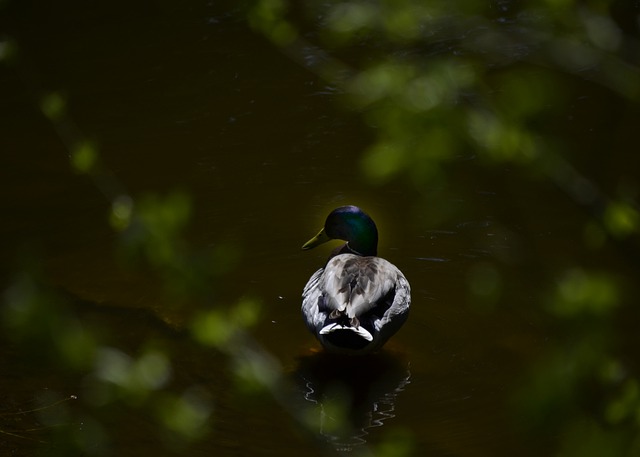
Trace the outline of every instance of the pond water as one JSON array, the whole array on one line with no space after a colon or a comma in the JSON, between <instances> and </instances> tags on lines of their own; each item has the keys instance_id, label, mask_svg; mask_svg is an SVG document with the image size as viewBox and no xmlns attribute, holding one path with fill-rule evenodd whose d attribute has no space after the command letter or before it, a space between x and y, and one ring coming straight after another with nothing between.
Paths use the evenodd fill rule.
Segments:
<instances>
[{"instance_id":1,"label":"pond water","mask_svg":"<svg viewBox=\"0 0 640 457\"><path fill-rule=\"evenodd\" d=\"M99 329L122 353L135 354L150 341L172 354L174 383L179 387L200 386L212 407L208 433L187 448L176 448L159 437L157 422L144 411L101 410L101 427L91 423L86 375L51 368L50 364L8 337L0 352L0 451L9 455L31 455L38 450L65 455L65 447L52 446L51 424L31 410L46 407L60 424L72 425L71 442L91 441L86 449L116 455L164 455L173 451L187 455L331 455L390 445L409 455L462 456L556 455L561 430L532 425L518 405L533 368L560 342L572 339L540 303L553 292L554 277L575 265L596 266L626 285L623 301L634 295L638 258L622 245L591 251L584 247L583 232L590 215L550 179L533 179L516 166L486 167L470 156L452 165L446 182L417 190L413 182L394 181L380 186L369 185L359 172L362 153L373 137L356 113L342 109L337 89L296 62L246 26L241 9L212 2L121 3L65 2L46 6L25 2L5 2L3 26L19 46L19 65L1 67L2 177L1 274L7 286L30 259L39 264L47 283L70 303L76 320ZM182 311L151 274L123 268L114 252L118 238L107 222L110 202L96 183L70 169L68 142L87 137L96 144L113 180L134 196L180 190L192 196L193 212L187 238L196 249L209 250L224 245L235 252L233 264L217 273L211 307L253 297L261 303L261 317L251 331L251 340L280 366L291 385L271 395L248 394L232 385L229 364L219 351L200 347L186 333ZM343 204L358 204L374 217L380 230L380 254L401 268L412 285L412 316L381 355L356 361L326 359L300 317L300 293L309 276L326 261L328 246L302 252L299 247L316 233L330 209ZM634 185L640 165L632 146L639 113L637 106L624 108L606 90L576 79L566 118L557 124L586 154L575 158L581 171L610 190L622 174ZM68 105L68 122L56 128L38 110L38 98L46 91L63 93ZM627 332L619 351L632 361L635 329L621 322L620 332ZM304 415L314 426L300 427ZM622 321L638 318L634 309ZM338 421L343 407L349 419Z\"/></svg>"}]
</instances>

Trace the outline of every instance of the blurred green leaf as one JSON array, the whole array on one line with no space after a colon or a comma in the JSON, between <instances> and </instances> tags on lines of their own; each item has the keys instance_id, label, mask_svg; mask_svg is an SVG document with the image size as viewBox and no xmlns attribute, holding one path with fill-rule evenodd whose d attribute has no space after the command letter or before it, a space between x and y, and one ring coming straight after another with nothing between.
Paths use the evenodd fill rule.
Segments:
<instances>
[{"instance_id":1,"label":"blurred green leaf","mask_svg":"<svg viewBox=\"0 0 640 457\"><path fill-rule=\"evenodd\" d=\"M605 429L595 421L585 417L573 422L564 430L559 451L559 455L570 457L591 457L614 456L628 456L633 455L626 452L628 448L628 438L621 432L611 432Z\"/></svg>"},{"instance_id":2,"label":"blurred green leaf","mask_svg":"<svg viewBox=\"0 0 640 457\"><path fill-rule=\"evenodd\" d=\"M132 357L120 350L112 347L102 347L98 353L95 362L95 374L97 379L110 384L116 389L111 391L116 397L123 398L135 405L140 405L155 391L165 387L171 376L171 363L165 354L156 350L145 351L137 358Z\"/></svg>"},{"instance_id":3,"label":"blurred green leaf","mask_svg":"<svg viewBox=\"0 0 640 457\"><path fill-rule=\"evenodd\" d=\"M291 44L297 37L297 33L294 27L287 21L283 17L288 9L287 2L283 0L258 0L250 11L248 19L251 26L260 31L272 41L281 46L285 46Z\"/></svg>"},{"instance_id":4,"label":"blurred green leaf","mask_svg":"<svg viewBox=\"0 0 640 457\"><path fill-rule=\"evenodd\" d=\"M198 342L207 346L222 348L229 343L232 337L238 330L236 324L230 320L224 311L215 309L198 313L194 318L191 325L191 330L194 337Z\"/></svg>"},{"instance_id":5,"label":"blurred green leaf","mask_svg":"<svg viewBox=\"0 0 640 457\"><path fill-rule=\"evenodd\" d=\"M232 348L233 356L231 360L237 388L246 393L267 392L272 392L279 388L282 381L281 377L282 371L279 363L273 356L266 352L246 345L238 347Z\"/></svg>"},{"instance_id":6,"label":"blurred green leaf","mask_svg":"<svg viewBox=\"0 0 640 457\"><path fill-rule=\"evenodd\" d=\"M637 232L640 225L640 215L636 209L630 205L623 202L619 201L610 203L607 207L604 214L604 222L609 232L617 238L623 238Z\"/></svg>"},{"instance_id":7,"label":"blurred green leaf","mask_svg":"<svg viewBox=\"0 0 640 457\"><path fill-rule=\"evenodd\" d=\"M131 259L143 261L160 270L181 271L187 273L183 268L188 251L183 235L191 214L191 201L185 192L174 192L164 197L149 195L142 197L136 204L127 196L120 196L112 204L111 221L114 228L121 228L122 244L125 254Z\"/></svg>"},{"instance_id":8,"label":"blurred green leaf","mask_svg":"<svg viewBox=\"0 0 640 457\"><path fill-rule=\"evenodd\" d=\"M95 145L88 142L82 142L81 144L77 145L71 153L71 163L74 170L79 173L90 173L96 166L99 156Z\"/></svg>"},{"instance_id":9,"label":"blurred green leaf","mask_svg":"<svg viewBox=\"0 0 640 457\"><path fill-rule=\"evenodd\" d=\"M25 344L30 351L34 351L38 357L50 358L72 370L84 369L91 364L96 347L96 342L91 331L84 326L70 311L66 302L40 283L36 277L29 273L22 273L4 293L4 305L1 309L2 313L2 322L9 337L15 341Z\"/></svg>"},{"instance_id":10,"label":"blurred green leaf","mask_svg":"<svg viewBox=\"0 0 640 457\"><path fill-rule=\"evenodd\" d=\"M238 336L240 332L245 330L256 323L259 316L260 306L257 300L245 298L241 300L235 305L227 309L213 309L199 312L192 320L191 327L192 333L195 339L201 343L210 346L216 347L224 351L227 346L233 342L234 337Z\"/></svg>"},{"instance_id":11,"label":"blurred green leaf","mask_svg":"<svg viewBox=\"0 0 640 457\"><path fill-rule=\"evenodd\" d=\"M492 113L478 111L470 112L468 122L470 134L487 158L494 162L513 161L523 163L530 163L539 156L539 149L535 136L526 129L511 120L501 118Z\"/></svg>"},{"instance_id":12,"label":"blurred green leaf","mask_svg":"<svg viewBox=\"0 0 640 457\"><path fill-rule=\"evenodd\" d=\"M372 182L378 183L386 181L399 173L399 171L404 169L406 158L406 151L403 146L390 142L386 143L378 142L373 146L363 158L361 165L364 172L368 179Z\"/></svg>"},{"instance_id":13,"label":"blurred green leaf","mask_svg":"<svg viewBox=\"0 0 640 457\"><path fill-rule=\"evenodd\" d=\"M11 40L3 37L0 41L0 62L8 62L10 63L13 58L15 58L18 52L16 44Z\"/></svg>"},{"instance_id":14,"label":"blurred green leaf","mask_svg":"<svg viewBox=\"0 0 640 457\"><path fill-rule=\"evenodd\" d=\"M553 298L550 304L550 311L554 314L561 317L575 317L581 315L608 315L619 303L619 293L617 285L608 275L600 273L590 273L576 268L566 272L559 282Z\"/></svg>"},{"instance_id":15,"label":"blurred green leaf","mask_svg":"<svg viewBox=\"0 0 640 457\"><path fill-rule=\"evenodd\" d=\"M344 2L337 5L329 11L327 22L328 27L334 32L339 34L348 39L361 30L370 28L378 16L378 12L374 3L362 1L354 1L350 2Z\"/></svg>"},{"instance_id":16,"label":"blurred green leaf","mask_svg":"<svg viewBox=\"0 0 640 457\"><path fill-rule=\"evenodd\" d=\"M608 422L615 425L631 417L635 420L637 414L640 409L640 388L636 379L630 379L624 384L618 397L616 398L608 404L605 413L605 417Z\"/></svg>"},{"instance_id":17,"label":"blurred green leaf","mask_svg":"<svg viewBox=\"0 0 640 457\"><path fill-rule=\"evenodd\" d=\"M156 409L158 417L167 429L177 434L180 438L188 441L192 441L201 437L208 431L207 425L212 412L212 406L208 397L202 391L195 389L191 389L179 396L167 394L162 395L158 400L156 404Z\"/></svg>"},{"instance_id":18,"label":"blurred green leaf","mask_svg":"<svg viewBox=\"0 0 640 457\"><path fill-rule=\"evenodd\" d=\"M616 51L622 43L622 32L613 19L607 15L591 12L586 9L582 9L580 16L586 29L587 35L591 41L596 47L609 51Z\"/></svg>"},{"instance_id":19,"label":"blurred green leaf","mask_svg":"<svg viewBox=\"0 0 640 457\"><path fill-rule=\"evenodd\" d=\"M64 114L66 107L66 102L64 97L60 93L56 92L52 92L43 97L41 101L41 109L45 116L52 120L57 120Z\"/></svg>"},{"instance_id":20,"label":"blurred green leaf","mask_svg":"<svg viewBox=\"0 0 640 457\"><path fill-rule=\"evenodd\" d=\"M415 444L416 438L409 430L401 428L394 428L385 431L382 441L375 447L375 455L379 457L399 457L415 455Z\"/></svg>"},{"instance_id":21,"label":"blurred green leaf","mask_svg":"<svg viewBox=\"0 0 640 457\"><path fill-rule=\"evenodd\" d=\"M119 195L112 203L110 217L110 224L112 228L118 232L122 232L130 226L134 212L134 203L132 198L128 195Z\"/></svg>"}]
</instances>

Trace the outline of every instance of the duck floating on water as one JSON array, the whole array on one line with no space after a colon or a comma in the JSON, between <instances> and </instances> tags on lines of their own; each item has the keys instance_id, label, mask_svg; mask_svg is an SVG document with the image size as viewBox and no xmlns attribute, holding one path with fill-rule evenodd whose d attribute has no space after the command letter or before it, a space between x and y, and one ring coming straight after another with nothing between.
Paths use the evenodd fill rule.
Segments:
<instances>
[{"instance_id":1,"label":"duck floating on water","mask_svg":"<svg viewBox=\"0 0 640 457\"><path fill-rule=\"evenodd\" d=\"M380 349L392 335L396 333L407 319L410 306L410 285L401 271L390 262L377 256L378 233L376 225L369 215L356 206L342 206L332 211L327 218L324 227L317 235L302 246L302 250L307 250L333 239L344 240L345 244L334 250L326 265L313 274L304 288L302 296L302 312L306 325L327 351L346 354L366 354Z\"/></svg>"}]
</instances>

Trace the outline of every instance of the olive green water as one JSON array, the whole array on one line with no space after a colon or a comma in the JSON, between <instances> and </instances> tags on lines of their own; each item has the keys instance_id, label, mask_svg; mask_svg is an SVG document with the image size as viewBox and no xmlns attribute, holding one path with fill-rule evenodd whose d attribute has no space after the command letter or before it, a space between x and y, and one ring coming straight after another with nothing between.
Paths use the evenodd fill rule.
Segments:
<instances>
[{"instance_id":1,"label":"olive green water","mask_svg":"<svg viewBox=\"0 0 640 457\"><path fill-rule=\"evenodd\" d=\"M471 156L453 165L445 182L418 189L415 183L398 181L377 187L366 182L359 173L360 155L373 136L352 112L342 109L335 88L292 60L247 27L238 8L209 3L78 4L37 6L29 2L9 2L3 22L20 47L19 65L0 68L2 177L0 242L3 280L10 285L30 258L39 265L47 283L70 303L78 320L100 330L121 351L135 355L150 339L173 355L176 389L197 385L207 392L212 417L205 435L185 448L168 445L147 409L93 413L83 399L87 382L84 374L53 369L37 357L38 350L7 338L0 351L0 452L13 455L66 451L50 434L56 423L73 429L71 441L86 439L91 452L119 455L323 455L392 445L413 455L468 456L556 455L568 430L552 420L554 411L566 415L575 397L558 393L558 408L540 408L549 418L526 417L565 378L561 375L531 390L525 390L552 350L573 339L564 326L544 311L544 303L565 270L578 265L605 271L623 285L620 302L627 304L635 294L638 259L623 243L589 251L583 241L584 225L591 215L548 178L532 179L525 170L512 166L487 167ZM117 237L108 224L109 201L94 181L71 171L65 139L91 138L114 181L132 195L179 190L191 195L194 209L187 239L197 250L229 245L238 255L215 276L215 294L208 303L228 305L248 296L261 301L261 317L250 333L257 344L276 359L293 385L281 396L250 394L234 387L225 358L213 349L200 347L184 332L182 311L151 274L123 268L114 252ZM299 247L318 231L329 209L342 204L359 204L377 220L381 241L379 253L402 269L412 285L412 315L381 358L347 363L312 354L316 345L300 319L300 293L307 279L325 261L329 248L302 252ZM640 166L633 148L638 108L625 108L598 87L576 80L576 94L559 125L571 143L581 145L585 155L573 158L580 171L608 191L615 188L621 175L634 187ZM617 353L637 371L634 351L636 310L632 308L616 319ZM39 97L50 90L65 95L69 122L57 130L39 111ZM574 412L580 425L603 406L601 396L586 389L575 394L587 413ZM340 424L331 414L330 399L346 403L352 419ZM299 426L299 410L319 416L310 429ZM53 419L45 414L24 412L45 406ZM331 391L335 378L342 380L342 392ZM99 415L101 434L88 418ZM57 405L56 400L73 395L79 399Z\"/></svg>"}]
</instances>

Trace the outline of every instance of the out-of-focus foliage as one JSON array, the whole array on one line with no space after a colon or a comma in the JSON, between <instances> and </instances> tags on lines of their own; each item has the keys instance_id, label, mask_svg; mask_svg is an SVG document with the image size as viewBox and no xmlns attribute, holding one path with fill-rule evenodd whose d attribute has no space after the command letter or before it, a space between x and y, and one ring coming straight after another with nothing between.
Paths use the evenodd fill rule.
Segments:
<instances>
[{"instance_id":1,"label":"out-of-focus foliage","mask_svg":"<svg viewBox=\"0 0 640 457\"><path fill-rule=\"evenodd\" d=\"M618 238L624 238L633 234L637 234L640 227L640 214L636 207L626 202L615 201L610 204L607 207L604 214L604 223L609 233Z\"/></svg>"},{"instance_id":2,"label":"out-of-focus foliage","mask_svg":"<svg viewBox=\"0 0 640 457\"><path fill-rule=\"evenodd\" d=\"M71 303L49 288L36 276L25 271L18 276L11 287L5 291L1 314L4 332L33 360L41 360L43 368L82 378L81 388L73 391L80 406L71 408L59 405L45 408L49 415L39 421L46 427L51 427L46 439L62 454L102 455L107 453L113 438L106 424L114 410L129 409L133 414L142 413L157 420L159 437L178 450L209 433L214 403L212 393L197 384L185 389L176 387L173 356L150 340L141 347L137 355L108 342L111 336L101 337L107 329L97 329L82 323ZM228 355L231 367L237 367L241 378L259 387L279 377L279 365L272 363L265 365L265 354L254 354L248 349L250 340L245 330L256 321L259 306L256 301L246 300L226 311L219 308L203 310L191 318L194 342L213 347ZM202 263L181 261L168 249L169 254L160 261L172 264L172 272L180 272L183 277L199 277ZM153 230L174 227L174 219L162 210L143 223L156 226ZM170 228L163 239L170 246L176 246L175 234ZM79 421L87 425L79 430ZM147 261L154 262L158 258L150 257ZM19 437L26 432L15 431Z\"/></svg>"},{"instance_id":3,"label":"out-of-focus foliage","mask_svg":"<svg viewBox=\"0 0 640 457\"><path fill-rule=\"evenodd\" d=\"M640 452L640 400L637 393L638 381L633 366L626 357L617 354L615 332L616 309L620 304L620 286L609 275L572 269L561 277L548 299L548 311L560 319L560 331L567 336L555 339L549 351L536 365L516 395L517 412L526 425L537 431L544 430L548 436L555 436L563 456L631 456Z\"/></svg>"},{"instance_id":4,"label":"out-of-focus foliage","mask_svg":"<svg viewBox=\"0 0 640 457\"><path fill-rule=\"evenodd\" d=\"M562 115L570 98L576 96L570 78L598 83L626 103L640 101L640 69L632 51L636 38L627 35L617 20L625 6L606 1L588 2L564 1L524 2L464 0L427 2L411 0L397 2L364 0L296 3L282 0L258 0L250 13L251 24L301 63L314 62L312 69L342 90L345 101L360 111L376 136L361 162L363 174L375 185L407 175L421 189L446 179L443 167L464 157L477 157L485 164L515 163L551 179L586 207L601 206L600 193L567 160L568 145L555 132L555 121ZM623 193L606 201L601 223L613 237L637 233L638 206L619 202L631 197ZM286 40L278 30L286 30Z\"/></svg>"},{"instance_id":5,"label":"out-of-focus foliage","mask_svg":"<svg viewBox=\"0 0 640 457\"><path fill-rule=\"evenodd\" d=\"M4 304L1 315L5 328L15 341L24 343L30 357L46 360L53 358L58 359L61 364L71 369L82 369L91 364L97 348L94 335L70 312L64 312L66 305L63 299L42 285L41 281L33 274L24 272L20 274L4 293Z\"/></svg>"},{"instance_id":6,"label":"out-of-focus foliage","mask_svg":"<svg viewBox=\"0 0 640 457\"><path fill-rule=\"evenodd\" d=\"M45 279L36 273L37 268L28 267L16 277L11 286L4 292L1 313L3 331L30 359L41 361L44 369L83 380L72 395L77 404L70 408L60 394L48 401L38 418L51 450L50 455L106 455L115 438L106 423L123 410L153 418L157 421L157 439L166 441L168 448L181 452L192 442L209 434L215 399L209 389L197 384L185 388L177 385L173 356L150 337L143 340L137 354L132 354L115 344L108 330L95 328L82 322L73 300L48 287ZM85 139L75 130L66 109L66 98L59 92L43 97L40 108L69 147L71 169L92 179L111 204L111 211L105 219L119 236L117 254L127 267L149 269L158 276L166 290L179 305L197 298L211 300L211 277L232 268L237 259L237 249L222 244L216 249L196 254L186 241L184 232L190 219L191 204L186 192L175 192L163 197L151 194L138 198L129 195L122 184L101 165L98 147ZM208 301L210 308L193 311L188 306L182 309L187 327L192 329L193 342L216 349L225 355L243 383L253 385L253 390L273 388L280 376L280 367L268 355L254 349L247 331L258 319L259 301L246 298L235 306ZM28 439L22 431L8 432L0 428L0 432Z\"/></svg>"},{"instance_id":7,"label":"out-of-focus foliage","mask_svg":"<svg viewBox=\"0 0 640 457\"><path fill-rule=\"evenodd\" d=\"M618 100L619 106L637 110L640 99L640 63L637 52L640 9L626 2L557 0L526 2L464 0L460 1L383 1L361 0L295 3L282 1L256 0L250 23L302 64L313 60L312 70L342 91L345 104L359 111L375 137L361 159L361 173L373 186L408 178L419 192L445 185L449 168L462 160L474 160L480 168L517 167L529 180L553 182L589 214L582 236L586 248L598 252L613 243L623 243L637 262L640 216L637 203L638 175L620 177L616 187L604 188L574 164L584 144L557 129L559 120L572 116L567 107L591 86ZM541 309L567 338L551 342L549 353L542 357L516 396L517 413L529 427L546 428L557 438L561 455L634 455L640 452L640 406L637 375L628 360L620 356L614 328L625 307L624 283L612 272L571 265L561 272L550 272L552 285L540 294ZM484 261L469 270L466 281L473 301L488 311L499 303L507 276L500 264ZM287 29L285 40L273 30Z\"/></svg>"},{"instance_id":8,"label":"out-of-focus foliage","mask_svg":"<svg viewBox=\"0 0 640 457\"><path fill-rule=\"evenodd\" d=\"M80 173L89 173L97 164L98 154L95 145L88 142L86 142L76 146L76 147L71 154L71 162L73 169Z\"/></svg>"},{"instance_id":9,"label":"out-of-focus foliage","mask_svg":"<svg viewBox=\"0 0 640 457\"><path fill-rule=\"evenodd\" d=\"M568 272L560 278L554 296L551 300L549 308L552 313L557 316L570 318L582 315L607 316L611 313L612 309L619 304L619 296L618 287L612 279L606 275L590 273L575 269Z\"/></svg>"},{"instance_id":10,"label":"out-of-focus foliage","mask_svg":"<svg viewBox=\"0 0 640 457\"><path fill-rule=\"evenodd\" d=\"M512 166L528 171L531 180L551 180L593 215L584 228L585 248L597 251L609 241L631 244L638 235L640 217L635 200L639 184L630 178L609 196L571 163L577 152L557 135L556 124L577 83L597 84L622 103L635 106L640 100L640 81L635 42L612 13L620 2L559 0L533 2L388 0L318 1L257 0L248 13L248 22L292 58L311 68L342 92L345 106L360 113L375 137L360 161L362 175L372 186L405 179L421 192L447 182L448 167L460 160L474 159L484 168ZM60 455L92 455L106 453L113 438L106 423L118 414L144 412L158 423L160 437L179 449L206 434L215 410L216 398L200 385L178 386L176 357L151 340L130 352L79 319L73 306L33 273L18 274L3 296L2 325L12 342L51 369L64 369L81 379L76 403L42 413L40 421L51 428ZM629 361L616 353L615 324L623 305L623 284L610 273L573 265L555 275L550 287L538 297L545 315L570 337L556 337L515 397L517 415L533 428L547 428L557 437L559 453L568 456L640 454L640 386ZM192 250L184 234L193 209L189 195L180 191L164 195L133 196L105 167L100 158L99 145L83 137L68 114L65 94L55 92L44 95L38 106L66 145L72 169L92 180L110 203L109 223L118 237L118 255L131 268L145 268L155 273L177 304L214 296L209 278L236 263L237 248L223 244L203 255ZM230 307L216 302L185 317L190 341L223 355L234 371L236 384L250 392L265 391L280 399L282 375L279 363L251 339L248 330L260 317L258 301L249 297ZM478 263L466 273L467 289L474 300L491 312L509 286L499 265L487 261ZM411 455L413 438L407 430L395 430L378 446L376 455ZM324 405L333 422L322 423L329 432L346 424L345 397L338 394ZM0 62L10 62L17 52L11 40L0 41ZM291 415L306 427L315 427L318 421ZM69 398L61 394L48 400L51 405Z\"/></svg>"},{"instance_id":11,"label":"out-of-focus foliage","mask_svg":"<svg viewBox=\"0 0 640 457\"><path fill-rule=\"evenodd\" d=\"M65 99L60 93L50 93L43 97L41 104L41 109L44 115L51 120L54 121L61 119L65 114L65 110L66 106Z\"/></svg>"}]
</instances>

